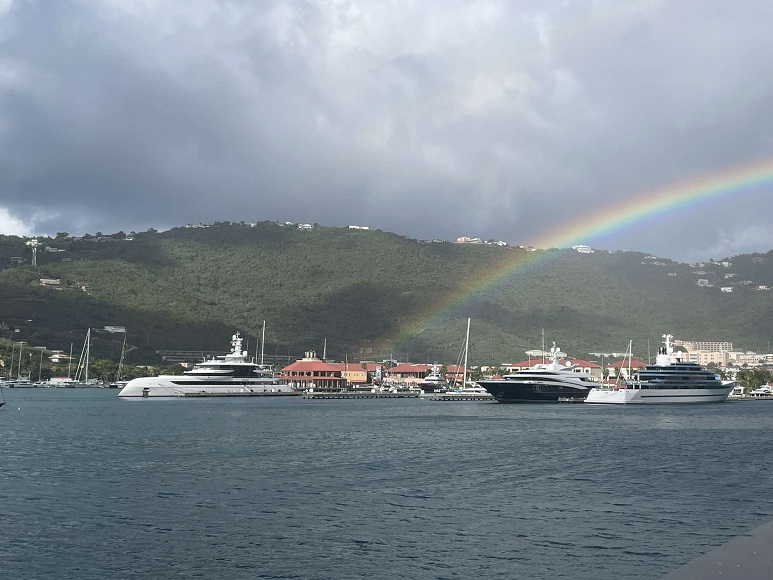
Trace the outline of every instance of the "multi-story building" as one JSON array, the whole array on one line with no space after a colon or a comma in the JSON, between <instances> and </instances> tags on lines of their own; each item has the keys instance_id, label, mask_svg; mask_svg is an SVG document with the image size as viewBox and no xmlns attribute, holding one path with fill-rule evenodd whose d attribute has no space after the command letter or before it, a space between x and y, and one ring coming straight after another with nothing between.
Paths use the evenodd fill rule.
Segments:
<instances>
[{"instance_id":1,"label":"multi-story building","mask_svg":"<svg viewBox=\"0 0 773 580\"><path fill-rule=\"evenodd\" d=\"M674 346L682 346L689 352L697 351L720 352L733 350L732 342L726 342L696 341L674 340Z\"/></svg>"}]
</instances>

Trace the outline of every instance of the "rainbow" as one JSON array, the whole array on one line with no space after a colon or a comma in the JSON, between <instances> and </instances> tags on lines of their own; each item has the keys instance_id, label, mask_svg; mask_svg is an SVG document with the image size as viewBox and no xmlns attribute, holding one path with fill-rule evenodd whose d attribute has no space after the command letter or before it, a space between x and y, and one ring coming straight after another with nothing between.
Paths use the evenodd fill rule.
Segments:
<instances>
[{"instance_id":1,"label":"rainbow","mask_svg":"<svg viewBox=\"0 0 773 580\"><path fill-rule=\"evenodd\" d=\"M601 239L621 229L635 227L667 212L676 212L699 203L707 203L726 197L741 194L758 187L773 186L773 160L765 160L704 174L641 193L612 206L602 214L579 219L575 215L570 223L563 223L533 241L534 248L564 248ZM551 252L535 251L524 256L520 251L515 258L509 257L496 265L475 283L456 290L436 304L432 311L407 324L401 329L400 338L414 336L482 292L517 276L523 276L548 263L557 253Z\"/></svg>"}]
</instances>

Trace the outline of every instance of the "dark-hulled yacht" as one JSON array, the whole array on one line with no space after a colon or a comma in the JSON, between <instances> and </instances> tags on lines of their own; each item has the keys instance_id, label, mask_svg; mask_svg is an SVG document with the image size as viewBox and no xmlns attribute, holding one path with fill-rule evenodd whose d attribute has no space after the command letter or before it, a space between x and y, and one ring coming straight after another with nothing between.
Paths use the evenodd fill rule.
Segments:
<instances>
[{"instance_id":1,"label":"dark-hulled yacht","mask_svg":"<svg viewBox=\"0 0 773 580\"><path fill-rule=\"evenodd\" d=\"M561 365L558 361L559 349L553 344L550 362L537 364L531 368L506 375L501 379L492 379L476 381L479 385L485 388L498 402L507 403L553 403L563 399L578 400L583 400L594 386L599 385L591 377L575 372L576 365Z\"/></svg>"}]
</instances>

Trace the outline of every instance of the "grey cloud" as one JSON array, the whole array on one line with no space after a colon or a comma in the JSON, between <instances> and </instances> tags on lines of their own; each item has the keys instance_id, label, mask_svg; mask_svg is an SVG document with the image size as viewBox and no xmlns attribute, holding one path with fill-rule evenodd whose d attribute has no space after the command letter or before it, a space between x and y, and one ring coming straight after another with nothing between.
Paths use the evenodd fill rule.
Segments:
<instances>
[{"instance_id":1,"label":"grey cloud","mask_svg":"<svg viewBox=\"0 0 773 580\"><path fill-rule=\"evenodd\" d=\"M65 0L53 3L13 2L0 18L0 53L6 73L0 74L0 207L11 215L3 224L22 224L41 232L142 230L199 221L277 219L340 225L359 222L419 238L454 238L464 234L525 244L573 219L591 222L612 204L685 178L771 156L771 77L766 55L773 54L772 13L766 2L589 2L409 2L217 1L137 3ZM675 214L653 222L585 242L602 247L639 249L682 260L702 252L769 250L767 218L773 198L757 190Z\"/></svg>"}]
</instances>

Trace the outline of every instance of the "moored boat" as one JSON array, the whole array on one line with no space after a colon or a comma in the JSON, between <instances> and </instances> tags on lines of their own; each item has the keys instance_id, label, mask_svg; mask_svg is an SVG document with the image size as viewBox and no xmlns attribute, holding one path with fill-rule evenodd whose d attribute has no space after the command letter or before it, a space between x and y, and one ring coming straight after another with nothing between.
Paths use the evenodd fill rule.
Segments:
<instances>
[{"instance_id":1,"label":"moored boat","mask_svg":"<svg viewBox=\"0 0 773 580\"><path fill-rule=\"evenodd\" d=\"M550 362L537 364L528 369L505 375L500 379L487 379L476 381L479 385L485 388L498 402L507 403L556 403L560 400L575 399L584 399L590 391L597 383L589 376L575 371L575 366L570 363L562 365L559 361L559 351L554 342L550 352Z\"/></svg>"},{"instance_id":2,"label":"moored boat","mask_svg":"<svg viewBox=\"0 0 773 580\"><path fill-rule=\"evenodd\" d=\"M276 396L301 395L301 392L293 389L280 379L276 377L270 368L248 360L246 351L242 351L242 340L238 333L231 338L232 351L228 354L198 363L191 370L179 375L163 375L156 377L144 377L130 380L117 395L122 398L245 396Z\"/></svg>"},{"instance_id":3,"label":"moored boat","mask_svg":"<svg viewBox=\"0 0 773 580\"><path fill-rule=\"evenodd\" d=\"M600 386L591 390L586 399L585 403L610 404L704 403L726 401L730 393L736 385L736 381L723 381L720 376L696 363L683 361L681 355L673 350L673 335L667 334L664 337L664 346L659 349L655 363L634 372L631 378L615 386Z\"/></svg>"},{"instance_id":4,"label":"moored boat","mask_svg":"<svg viewBox=\"0 0 773 580\"><path fill-rule=\"evenodd\" d=\"M483 387L476 384L468 383L466 386L457 388L443 393L441 395L449 400L456 398L467 400L494 400L494 396Z\"/></svg>"},{"instance_id":5,"label":"moored boat","mask_svg":"<svg viewBox=\"0 0 773 580\"><path fill-rule=\"evenodd\" d=\"M425 376L423 380L417 383L418 387L427 393L431 393L444 391L448 389L448 381L440 372L441 368L435 363L431 368L430 372Z\"/></svg>"}]
</instances>

